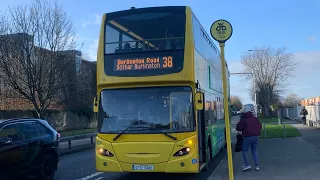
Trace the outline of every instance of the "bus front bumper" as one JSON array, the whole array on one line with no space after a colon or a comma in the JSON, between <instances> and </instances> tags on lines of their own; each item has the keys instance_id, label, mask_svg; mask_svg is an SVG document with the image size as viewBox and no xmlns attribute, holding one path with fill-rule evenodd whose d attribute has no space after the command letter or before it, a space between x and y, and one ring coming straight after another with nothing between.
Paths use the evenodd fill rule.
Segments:
<instances>
[{"instance_id":1,"label":"bus front bumper","mask_svg":"<svg viewBox=\"0 0 320 180\"><path fill-rule=\"evenodd\" d=\"M188 155L190 156L183 157L167 162L153 164L147 163L149 164L133 163L119 162L102 156L98 154L96 154L96 170L99 172L155 172L176 173L198 173L199 171L199 162L197 158L195 156L196 153L192 154Z\"/></svg>"}]
</instances>

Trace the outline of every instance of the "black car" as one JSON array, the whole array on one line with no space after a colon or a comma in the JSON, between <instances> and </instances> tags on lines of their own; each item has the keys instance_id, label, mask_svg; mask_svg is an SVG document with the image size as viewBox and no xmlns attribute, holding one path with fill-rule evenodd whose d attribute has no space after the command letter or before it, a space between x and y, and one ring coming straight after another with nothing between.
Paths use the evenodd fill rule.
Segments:
<instances>
[{"instance_id":1,"label":"black car","mask_svg":"<svg viewBox=\"0 0 320 180\"><path fill-rule=\"evenodd\" d=\"M11 119L7 120L0 120L0 180L23 179L29 176L33 176L37 179L53 179L54 174L57 169L57 165L59 161L59 150L58 152L60 134L55 131L45 120L37 119Z\"/></svg>"}]
</instances>

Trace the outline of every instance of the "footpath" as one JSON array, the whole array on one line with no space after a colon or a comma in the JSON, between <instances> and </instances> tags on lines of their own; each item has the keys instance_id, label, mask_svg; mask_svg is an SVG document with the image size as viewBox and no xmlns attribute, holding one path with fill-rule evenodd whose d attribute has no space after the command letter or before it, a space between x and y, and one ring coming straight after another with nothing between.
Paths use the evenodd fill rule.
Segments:
<instances>
[{"instance_id":1,"label":"footpath","mask_svg":"<svg viewBox=\"0 0 320 180\"><path fill-rule=\"evenodd\" d=\"M304 126L298 122L291 121L292 125L298 129L302 135L301 137L287 138L280 138L260 139L258 146L258 153L260 164L260 171L255 171L254 166L250 150L249 153L248 158L253 170L243 172L241 169L243 164L241 151L240 153L235 153L233 147L233 154L234 174L235 180L320 180L320 129ZM226 156L210 176L207 180L228 180L228 161ZM232 142L235 143L235 138L236 134L235 127L236 121L232 122L233 127L232 134ZM289 121L285 123L291 123Z\"/></svg>"}]
</instances>

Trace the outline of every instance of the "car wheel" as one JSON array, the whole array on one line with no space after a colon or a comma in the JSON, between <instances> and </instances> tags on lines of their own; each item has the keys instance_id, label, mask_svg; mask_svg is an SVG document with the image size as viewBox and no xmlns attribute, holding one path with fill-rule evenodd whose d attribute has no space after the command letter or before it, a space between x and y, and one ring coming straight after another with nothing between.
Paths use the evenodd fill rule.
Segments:
<instances>
[{"instance_id":1,"label":"car wheel","mask_svg":"<svg viewBox=\"0 0 320 180\"><path fill-rule=\"evenodd\" d=\"M55 165L54 163L56 162L55 158L51 155L45 155L43 159L41 164L41 168L39 174L39 178L43 180L52 180L54 176L56 170Z\"/></svg>"}]
</instances>

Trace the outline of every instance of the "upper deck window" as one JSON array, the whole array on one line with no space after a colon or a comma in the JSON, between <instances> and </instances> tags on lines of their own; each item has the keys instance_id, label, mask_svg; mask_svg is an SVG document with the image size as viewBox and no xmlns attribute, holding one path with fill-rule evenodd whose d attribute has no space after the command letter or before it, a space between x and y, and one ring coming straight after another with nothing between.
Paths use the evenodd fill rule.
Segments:
<instances>
[{"instance_id":1,"label":"upper deck window","mask_svg":"<svg viewBox=\"0 0 320 180\"><path fill-rule=\"evenodd\" d=\"M105 54L122 53L142 52L151 51L174 50L184 49L185 22L185 14L181 13L173 12L147 12L143 13L139 13L127 15L112 17L107 17L105 29Z\"/></svg>"},{"instance_id":2,"label":"upper deck window","mask_svg":"<svg viewBox=\"0 0 320 180\"><path fill-rule=\"evenodd\" d=\"M183 68L184 53L185 27L186 18L185 9L181 8L151 8L134 10L111 13L106 15L105 30L105 45L104 49L105 71L106 75L110 76L127 77L132 77L153 76L180 72Z\"/></svg>"}]
</instances>

